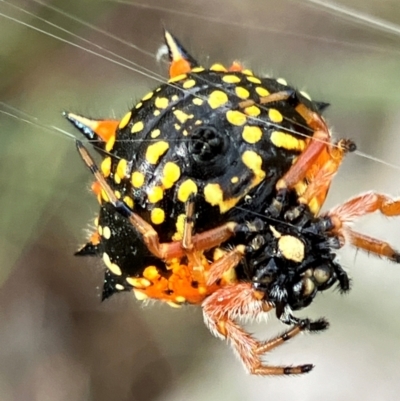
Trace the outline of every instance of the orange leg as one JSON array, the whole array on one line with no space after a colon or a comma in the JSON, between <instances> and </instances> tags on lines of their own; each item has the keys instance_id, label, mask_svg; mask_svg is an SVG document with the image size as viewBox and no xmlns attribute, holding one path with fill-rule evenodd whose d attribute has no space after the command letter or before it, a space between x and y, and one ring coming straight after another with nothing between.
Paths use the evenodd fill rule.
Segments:
<instances>
[{"instance_id":1,"label":"orange leg","mask_svg":"<svg viewBox=\"0 0 400 401\"><path fill-rule=\"evenodd\" d=\"M260 342L255 339L234 321L236 318L245 317L255 318L264 312L271 310L273 306L265 301L260 299L252 288L250 283L242 283L220 289L208 297L202 304L205 322L207 326L214 335L222 339L227 339L231 344L235 351L242 361L248 371L253 374L260 375L283 375L307 373L314 367L310 364L295 366L271 366L264 364L260 358L264 354L277 347L305 330L309 330L310 326L303 323L295 326L291 329L269 341ZM313 329L316 331L325 329L327 326L326 322L321 322L320 327Z\"/></svg>"},{"instance_id":2,"label":"orange leg","mask_svg":"<svg viewBox=\"0 0 400 401\"><path fill-rule=\"evenodd\" d=\"M386 217L400 216L400 199L395 200L386 195L374 192L369 192L355 197L340 205L335 207L326 213L333 223L333 227L332 232L339 235L343 238L349 238L352 245L358 248L363 249L376 255L385 257L400 264L400 254L389 244L385 242L365 235L352 230L348 225L357 218L364 215L378 211Z\"/></svg>"}]
</instances>

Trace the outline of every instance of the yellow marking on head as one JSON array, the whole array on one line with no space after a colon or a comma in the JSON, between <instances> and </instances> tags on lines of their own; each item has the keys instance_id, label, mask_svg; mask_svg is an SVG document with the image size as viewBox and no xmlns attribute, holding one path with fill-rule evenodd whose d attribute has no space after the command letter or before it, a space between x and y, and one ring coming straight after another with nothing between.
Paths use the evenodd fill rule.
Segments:
<instances>
[{"instance_id":1,"label":"yellow marking on head","mask_svg":"<svg viewBox=\"0 0 400 401\"><path fill-rule=\"evenodd\" d=\"M102 198L104 202L108 202L110 201L108 196L104 189L101 189L101 198Z\"/></svg>"},{"instance_id":2,"label":"yellow marking on head","mask_svg":"<svg viewBox=\"0 0 400 401\"><path fill-rule=\"evenodd\" d=\"M112 135L108 140L106 144L105 149L108 153L109 152L113 149L115 143L116 137L115 135Z\"/></svg>"},{"instance_id":3,"label":"yellow marking on head","mask_svg":"<svg viewBox=\"0 0 400 401\"><path fill-rule=\"evenodd\" d=\"M194 79L190 79L186 81L185 81L182 86L185 89L189 89L196 85L196 81Z\"/></svg>"},{"instance_id":4,"label":"yellow marking on head","mask_svg":"<svg viewBox=\"0 0 400 401\"><path fill-rule=\"evenodd\" d=\"M308 93L304 91L300 91L300 94L307 99L311 101L312 101L311 97Z\"/></svg>"},{"instance_id":5,"label":"yellow marking on head","mask_svg":"<svg viewBox=\"0 0 400 401\"><path fill-rule=\"evenodd\" d=\"M241 81L241 78L236 75L225 75L222 77L222 81L226 83L237 83Z\"/></svg>"},{"instance_id":6,"label":"yellow marking on head","mask_svg":"<svg viewBox=\"0 0 400 401\"><path fill-rule=\"evenodd\" d=\"M261 112L261 111L258 106L253 105L253 106L246 107L244 110L245 114L252 117L258 117Z\"/></svg>"},{"instance_id":7,"label":"yellow marking on head","mask_svg":"<svg viewBox=\"0 0 400 401\"><path fill-rule=\"evenodd\" d=\"M143 121L139 121L137 122L132 126L131 131L132 134L137 133L143 130L144 126L144 125Z\"/></svg>"},{"instance_id":8,"label":"yellow marking on head","mask_svg":"<svg viewBox=\"0 0 400 401\"><path fill-rule=\"evenodd\" d=\"M158 137L161 133L162 132L158 129L154 129L153 132L152 130L150 135L152 139L153 137L153 139Z\"/></svg>"},{"instance_id":9,"label":"yellow marking on head","mask_svg":"<svg viewBox=\"0 0 400 401\"><path fill-rule=\"evenodd\" d=\"M155 187L150 188L147 194L148 200L151 203L156 203L162 199L164 194L163 191L162 187L158 186L153 186Z\"/></svg>"},{"instance_id":10,"label":"yellow marking on head","mask_svg":"<svg viewBox=\"0 0 400 401\"><path fill-rule=\"evenodd\" d=\"M173 242L174 241L178 241L182 240L183 236L184 227L186 219L186 215L185 214L181 214L177 217L175 225L176 227L176 231L172 237Z\"/></svg>"},{"instance_id":11,"label":"yellow marking on head","mask_svg":"<svg viewBox=\"0 0 400 401\"><path fill-rule=\"evenodd\" d=\"M162 183L165 189L167 189L171 188L180 177L181 172L179 167L176 163L172 162L167 162L163 168L163 172Z\"/></svg>"},{"instance_id":12,"label":"yellow marking on head","mask_svg":"<svg viewBox=\"0 0 400 401\"><path fill-rule=\"evenodd\" d=\"M209 96L207 100L208 103L212 109L215 109L224 105L228 102L228 97L226 93L222 91L218 90L214 90Z\"/></svg>"},{"instance_id":13,"label":"yellow marking on head","mask_svg":"<svg viewBox=\"0 0 400 401\"><path fill-rule=\"evenodd\" d=\"M286 80L283 78L278 78L276 81L282 85L288 86L286 85L288 85Z\"/></svg>"},{"instance_id":14,"label":"yellow marking on head","mask_svg":"<svg viewBox=\"0 0 400 401\"><path fill-rule=\"evenodd\" d=\"M137 300L142 301L148 299L148 295L143 292L142 291L137 289L133 289L133 292Z\"/></svg>"},{"instance_id":15,"label":"yellow marking on head","mask_svg":"<svg viewBox=\"0 0 400 401\"><path fill-rule=\"evenodd\" d=\"M114 263L111 262L109 255L105 252L103 254L103 261L108 269L114 274L119 276L120 274L121 276L122 272L120 268Z\"/></svg>"},{"instance_id":16,"label":"yellow marking on head","mask_svg":"<svg viewBox=\"0 0 400 401\"><path fill-rule=\"evenodd\" d=\"M204 101L202 101L204 100L197 97L194 97L192 100L193 104L200 106L202 105Z\"/></svg>"},{"instance_id":17,"label":"yellow marking on head","mask_svg":"<svg viewBox=\"0 0 400 401\"><path fill-rule=\"evenodd\" d=\"M304 260L305 252L305 247L303 242L297 238L293 236L289 235L284 235L279 238L278 242L278 246L280 251L285 258L285 259L293 261L299 263Z\"/></svg>"},{"instance_id":18,"label":"yellow marking on head","mask_svg":"<svg viewBox=\"0 0 400 401\"><path fill-rule=\"evenodd\" d=\"M101 163L100 168L101 173L102 171L103 176L107 178L110 174L111 170L111 164L112 162L111 157L106 157Z\"/></svg>"},{"instance_id":19,"label":"yellow marking on head","mask_svg":"<svg viewBox=\"0 0 400 401\"><path fill-rule=\"evenodd\" d=\"M187 201L192 194L196 194L198 190L196 183L192 180L191 179L187 179L180 185L178 191L177 196L179 201L183 202L187 202Z\"/></svg>"},{"instance_id":20,"label":"yellow marking on head","mask_svg":"<svg viewBox=\"0 0 400 401\"><path fill-rule=\"evenodd\" d=\"M246 75L250 75L249 76L255 75L253 73L250 69L243 69L241 72Z\"/></svg>"},{"instance_id":21,"label":"yellow marking on head","mask_svg":"<svg viewBox=\"0 0 400 401\"><path fill-rule=\"evenodd\" d=\"M123 199L124 203L131 209L133 209L134 203L132 198L128 196L125 196Z\"/></svg>"},{"instance_id":22,"label":"yellow marking on head","mask_svg":"<svg viewBox=\"0 0 400 401\"><path fill-rule=\"evenodd\" d=\"M169 99L165 97L157 97L155 101L155 106L158 108L163 109L167 108L169 103Z\"/></svg>"},{"instance_id":23,"label":"yellow marking on head","mask_svg":"<svg viewBox=\"0 0 400 401\"><path fill-rule=\"evenodd\" d=\"M161 91L162 89L162 87L157 87L159 88L155 89L156 94L157 93Z\"/></svg>"},{"instance_id":24,"label":"yellow marking on head","mask_svg":"<svg viewBox=\"0 0 400 401\"><path fill-rule=\"evenodd\" d=\"M103 227L99 225L97 230L99 235L102 236L103 232Z\"/></svg>"},{"instance_id":25,"label":"yellow marking on head","mask_svg":"<svg viewBox=\"0 0 400 401\"><path fill-rule=\"evenodd\" d=\"M150 92L146 94L142 99L142 101L146 101L152 98L152 97L154 93L152 92Z\"/></svg>"},{"instance_id":26,"label":"yellow marking on head","mask_svg":"<svg viewBox=\"0 0 400 401\"><path fill-rule=\"evenodd\" d=\"M268 111L268 115L270 120L275 123L279 123L283 121L283 117L281 113L277 110L273 108L270 108Z\"/></svg>"},{"instance_id":27,"label":"yellow marking on head","mask_svg":"<svg viewBox=\"0 0 400 401\"><path fill-rule=\"evenodd\" d=\"M261 140L263 133L260 127L256 126L245 126L243 130L242 136L245 141L251 144L254 144Z\"/></svg>"},{"instance_id":28,"label":"yellow marking on head","mask_svg":"<svg viewBox=\"0 0 400 401\"><path fill-rule=\"evenodd\" d=\"M125 128L128 124L131 118L132 114L133 113L129 112L125 114L125 115L121 120L118 126L119 129L121 129Z\"/></svg>"},{"instance_id":29,"label":"yellow marking on head","mask_svg":"<svg viewBox=\"0 0 400 401\"><path fill-rule=\"evenodd\" d=\"M157 117L158 116L161 114L160 110L156 109L155 111L154 109L153 115Z\"/></svg>"},{"instance_id":30,"label":"yellow marking on head","mask_svg":"<svg viewBox=\"0 0 400 401\"><path fill-rule=\"evenodd\" d=\"M296 138L290 134L279 131L274 131L271 135L270 139L271 141L275 146L289 150L303 151L305 149L306 145L305 141L301 139Z\"/></svg>"},{"instance_id":31,"label":"yellow marking on head","mask_svg":"<svg viewBox=\"0 0 400 401\"><path fill-rule=\"evenodd\" d=\"M99 217L96 217L94 220L94 225L97 227L99 224Z\"/></svg>"},{"instance_id":32,"label":"yellow marking on head","mask_svg":"<svg viewBox=\"0 0 400 401\"><path fill-rule=\"evenodd\" d=\"M262 87L256 87L255 91L256 91L257 94L261 97L265 97L271 94L270 93L267 89L266 89Z\"/></svg>"},{"instance_id":33,"label":"yellow marking on head","mask_svg":"<svg viewBox=\"0 0 400 401\"><path fill-rule=\"evenodd\" d=\"M180 110L175 110L173 113L177 119L178 119L180 123L184 124L187 120L193 118L194 116L193 114L189 115L184 112Z\"/></svg>"},{"instance_id":34,"label":"yellow marking on head","mask_svg":"<svg viewBox=\"0 0 400 401\"><path fill-rule=\"evenodd\" d=\"M168 80L169 83L172 83L180 81L188 77L187 76L186 74L181 74L179 75L178 75Z\"/></svg>"},{"instance_id":35,"label":"yellow marking on head","mask_svg":"<svg viewBox=\"0 0 400 401\"><path fill-rule=\"evenodd\" d=\"M243 99L247 99L250 95L249 91L247 89L237 86L239 87L235 87L235 92L237 96Z\"/></svg>"},{"instance_id":36,"label":"yellow marking on head","mask_svg":"<svg viewBox=\"0 0 400 401\"><path fill-rule=\"evenodd\" d=\"M143 272L143 277L151 281L158 279L160 276L160 275L156 267L157 266L152 265L147 267L146 267Z\"/></svg>"},{"instance_id":37,"label":"yellow marking on head","mask_svg":"<svg viewBox=\"0 0 400 401\"><path fill-rule=\"evenodd\" d=\"M186 302L186 298L182 296L176 296L175 301L179 303L183 303Z\"/></svg>"},{"instance_id":38,"label":"yellow marking on head","mask_svg":"<svg viewBox=\"0 0 400 401\"><path fill-rule=\"evenodd\" d=\"M247 120L246 115L239 111L234 110L230 110L226 112L226 117L228 121L229 122L233 125L237 126L241 126L245 124Z\"/></svg>"},{"instance_id":39,"label":"yellow marking on head","mask_svg":"<svg viewBox=\"0 0 400 401\"><path fill-rule=\"evenodd\" d=\"M239 183L239 177L235 176L231 178L231 183L236 184L238 181Z\"/></svg>"},{"instance_id":40,"label":"yellow marking on head","mask_svg":"<svg viewBox=\"0 0 400 401\"><path fill-rule=\"evenodd\" d=\"M142 104L144 103L140 102L136 104L135 109L138 109L142 107L144 105Z\"/></svg>"},{"instance_id":41,"label":"yellow marking on head","mask_svg":"<svg viewBox=\"0 0 400 401\"><path fill-rule=\"evenodd\" d=\"M165 220L165 213L163 209L159 208L155 208L151 210L151 216L150 216L152 223L157 225L162 224Z\"/></svg>"},{"instance_id":42,"label":"yellow marking on head","mask_svg":"<svg viewBox=\"0 0 400 401\"><path fill-rule=\"evenodd\" d=\"M102 232L103 230L102 235L105 239L110 239L111 237L111 231L109 227L108 226L104 226Z\"/></svg>"},{"instance_id":43,"label":"yellow marking on head","mask_svg":"<svg viewBox=\"0 0 400 401\"><path fill-rule=\"evenodd\" d=\"M262 169L262 160L261 156L256 153L256 152L248 150L243 153L242 158L243 163L250 169L252 170L255 175L255 181L254 183L255 185L262 181L265 177L266 173Z\"/></svg>"},{"instance_id":44,"label":"yellow marking on head","mask_svg":"<svg viewBox=\"0 0 400 401\"><path fill-rule=\"evenodd\" d=\"M261 84L261 80L259 78L252 76L248 76L246 77L247 81L257 84Z\"/></svg>"},{"instance_id":45,"label":"yellow marking on head","mask_svg":"<svg viewBox=\"0 0 400 401\"><path fill-rule=\"evenodd\" d=\"M139 188L144 184L145 178L144 174L140 172L136 171L132 173L131 180L132 185L136 188Z\"/></svg>"},{"instance_id":46,"label":"yellow marking on head","mask_svg":"<svg viewBox=\"0 0 400 401\"><path fill-rule=\"evenodd\" d=\"M202 72L205 70L203 67L196 67L192 69L191 72L197 73Z\"/></svg>"},{"instance_id":47,"label":"yellow marking on head","mask_svg":"<svg viewBox=\"0 0 400 401\"><path fill-rule=\"evenodd\" d=\"M151 284L151 282L145 278L127 277L126 280L129 284L138 289L144 289L150 286Z\"/></svg>"},{"instance_id":48,"label":"yellow marking on head","mask_svg":"<svg viewBox=\"0 0 400 401\"><path fill-rule=\"evenodd\" d=\"M222 64L216 63L214 64L210 67L211 72L212 71L221 72L227 72L227 70Z\"/></svg>"},{"instance_id":49,"label":"yellow marking on head","mask_svg":"<svg viewBox=\"0 0 400 401\"><path fill-rule=\"evenodd\" d=\"M117 165L116 172L116 174L120 176L121 179L125 178L127 176L128 164L128 163L126 159L120 159Z\"/></svg>"},{"instance_id":50,"label":"yellow marking on head","mask_svg":"<svg viewBox=\"0 0 400 401\"><path fill-rule=\"evenodd\" d=\"M157 164L159 161L160 157L164 155L167 150L169 149L169 145L168 142L164 141L156 141L158 142L152 144L147 147L145 156L146 160L147 161L151 164Z\"/></svg>"},{"instance_id":51,"label":"yellow marking on head","mask_svg":"<svg viewBox=\"0 0 400 401\"><path fill-rule=\"evenodd\" d=\"M118 283L118 284L115 285L115 288L120 291L124 290L126 288L124 286Z\"/></svg>"}]
</instances>

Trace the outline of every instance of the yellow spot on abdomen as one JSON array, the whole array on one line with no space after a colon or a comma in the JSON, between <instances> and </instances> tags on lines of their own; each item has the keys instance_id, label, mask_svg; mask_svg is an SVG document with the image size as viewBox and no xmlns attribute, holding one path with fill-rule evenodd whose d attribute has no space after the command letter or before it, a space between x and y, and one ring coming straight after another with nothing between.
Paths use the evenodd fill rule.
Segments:
<instances>
[{"instance_id":1,"label":"yellow spot on abdomen","mask_svg":"<svg viewBox=\"0 0 400 401\"><path fill-rule=\"evenodd\" d=\"M145 101L151 99L153 95L153 92L150 92L146 94L142 99L142 101Z\"/></svg>"},{"instance_id":2,"label":"yellow spot on abdomen","mask_svg":"<svg viewBox=\"0 0 400 401\"><path fill-rule=\"evenodd\" d=\"M223 202L223 192L219 184L215 183L208 183L204 188L204 194L206 202L207 202L213 206L219 205L219 204Z\"/></svg>"},{"instance_id":3,"label":"yellow spot on abdomen","mask_svg":"<svg viewBox=\"0 0 400 401\"><path fill-rule=\"evenodd\" d=\"M164 109L168 106L169 102L169 100L167 98L163 97L157 97L155 101L155 105L157 108Z\"/></svg>"},{"instance_id":4,"label":"yellow spot on abdomen","mask_svg":"<svg viewBox=\"0 0 400 401\"><path fill-rule=\"evenodd\" d=\"M131 118L132 113L130 112L128 112L121 120L118 126L119 129L121 129L125 128L128 124Z\"/></svg>"},{"instance_id":5,"label":"yellow spot on abdomen","mask_svg":"<svg viewBox=\"0 0 400 401\"><path fill-rule=\"evenodd\" d=\"M178 75L168 80L170 81L167 82L172 83L177 82L186 78L188 76L185 74L182 74Z\"/></svg>"},{"instance_id":6,"label":"yellow spot on abdomen","mask_svg":"<svg viewBox=\"0 0 400 401\"><path fill-rule=\"evenodd\" d=\"M261 180L265 178L265 171L262 170L262 160L261 156L256 153L256 152L248 150L243 153L242 158L243 163L251 170L252 170L256 177L255 184L259 183Z\"/></svg>"},{"instance_id":7,"label":"yellow spot on abdomen","mask_svg":"<svg viewBox=\"0 0 400 401\"><path fill-rule=\"evenodd\" d=\"M268 115L270 120L275 123L279 123L283 121L283 117L281 113L278 110L271 108L268 111Z\"/></svg>"},{"instance_id":8,"label":"yellow spot on abdomen","mask_svg":"<svg viewBox=\"0 0 400 401\"><path fill-rule=\"evenodd\" d=\"M162 132L158 129L154 129L151 133L151 138L153 138L153 139L158 137L161 133Z\"/></svg>"},{"instance_id":9,"label":"yellow spot on abdomen","mask_svg":"<svg viewBox=\"0 0 400 401\"><path fill-rule=\"evenodd\" d=\"M253 76L247 76L246 79L250 82L257 84L261 84L261 80L260 79Z\"/></svg>"},{"instance_id":10,"label":"yellow spot on abdomen","mask_svg":"<svg viewBox=\"0 0 400 401\"><path fill-rule=\"evenodd\" d=\"M100 169L104 177L108 177L110 175L111 169L111 157L107 157L101 162Z\"/></svg>"},{"instance_id":11,"label":"yellow spot on abdomen","mask_svg":"<svg viewBox=\"0 0 400 401\"><path fill-rule=\"evenodd\" d=\"M167 189L171 188L180 177L180 167L175 163L171 162L167 162L165 165L163 170L163 174L162 183L165 189Z\"/></svg>"},{"instance_id":12,"label":"yellow spot on abdomen","mask_svg":"<svg viewBox=\"0 0 400 401\"><path fill-rule=\"evenodd\" d=\"M204 101L203 100L203 99L196 97L195 96L192 100L193 104L200 106L202 105Z\"/></svg>"},{"instance_id":13,"label":"yellow spot on abdomen","mask_svg":"<svg viewBox=\"0 0 400 401\"><path fill-rule=\"evenodd\" d=\"M128 163L126 159L120 159L117 165L116 174L122 179L126 177L127 175L127 173Z\"/></svg>"},{"instance_id":14,"label":"yellow spot on abdomen","mask_svg":"<svg viewBox=\"0 0 400 401\"><path fill-rule=\"evenodd\" d=\"M133 199L131 197L127 196L126 195L123 199L124 203L132 210L134 205Z\"/></svg>"},{"instance_id":15,"label":"yellow spot on abdomen","mask_svg":"<svg viewBox=\"0 0 400 401\"><path fill-rule=\"evenodd\" d=\"M116 138L115 135L112 135L108 140L106 144L105 149L108 153L109 152L112 150L115 143Z\"/></svg>"},{"instance_id":16,"label":"yellow spot on abdomen","mask_svg":"<svg viewBox=\"0 0 400 401\"><path fill-rule=\"evenodd\" d=\"M180 110L176 110L173 112L175 116L179 121L181 124L185 123L188 119L193 118L193 115L189 115Z\"/></svg>"},{"instance_id":17,"label":"yellow spot on abdomen","mask_svg":"<svg viewBox=\"0 0 400 401\"><path fill-rule=\"evenodd\" d=\"M154 208L151 212L151 219L152 223L158 225L163 223L165 219L165 213L163 209L159 208Z\"/></svg>"},{"instance_id":18,"label":"yellow spot on abdomen","mask_svg":"<svg viewBox=\"0 0 400 401\"><path fill-rule=\"evenodd\" d=\"M246 89L242 87L236 87L235 90L236 95L241 98L243 99L247 99L250 95L249 91Z\"/></svg>"},{"instance_id":19,"label":"yellow spot on abdomen","mask_svg":"<svg viewBox=\"0 0 400 401\"><path fill-rule=\"evenodd\" d=\"M157 203L159 201L163 198L163 190L161 187L157 186L150 188L147 195L148 195L148 198L149 202L153 203Z\"/></svg>"},{"instance_id":20,"label":"yellow spot on abdomen","mask_svg":"<svg viewBox=\"0 0 400 401\"><path fill-rule=\"evenodd\" d=\"M132 173L131 181L132 185L136 188L140 188L143 185L145 178L144 174L140 172L137 171Z\"/></svg>"},{"instance_id":21,"label":"yellow spot on abdomen","mask_svg":"<svg viewBox=\"0 0 400 401\"><path fill-rule=\"evenodd\" d=\"M289 150L303 151L305 149L306 145L305 141L300 139L298 139L291 135L280 131L274 131L271 135L270 140L271 138L271 141L275 146Z\"/></svg>"},{"instance_id":22,"label":"yellow spot on abdomen","mask_svg":"<svg viewBox=\"0 0 400 401\"><path fill-rule=\"evenodd\" d=\"M169 149L169 145L168 142L163 141L159 141L147 147L145 158L151 164L156 164L158 163L161 156L165 154L165 152Z\"/></svg>"},{"instance_id":23,"label":"yellow spot on abdomen","mask_svg":"<svg viewBox=\"0 0 400 401\"><path fill-rule=\"evenodd\" d=\"M214 64L210 67L211 72L212 71L221 72L226 72L227 70L222 64L216 63Z\"/></svg>"},{"instance_id":24,"label":"yellow spot on abdomen","mask_svg":"<svg viewBox=\"0 0 400 401\"><path fill-rule=\"evenodd\" d=\"M239 111L232 110L228 110L226 114L226 117L228 121L229 122L233 125L238 126L244 125L246 122L246 115Z\"/></svg>"},{"instance_id":25,"label":"yellow spot on abdomen","mask_svg":"<svg viewBox=\"0 0 400 401\"><path fill-rule=\"evenodd\" d=\"M186 219L186 215L184 214L179 214L176 221L176 231L172 237L173 241L178 241L182 240L183 236L183 232Z\"/></svg>"},{"instance_id":26,"label":"yellow spot on abdomen","mask_svg":"<svg viewBox=\"0 0 400 401\"><path fill-rule=\"evenodd\" d=\"M260 127L256 126L245 126L243 130L242 136L245 141L251 144L254 144L258 142L262 137L263 132L262 131Z\"/></svg>"},{"instance_id":27,"label":"yellow spot on abdomen","mask_svg":"<svg viewBox=\"0 0 400 401\"><path fill-rule=\"evenodd\" d=\"M268 90L262 87L257 87L255 90L260 97L265 97L269 95L271 93Z\"/></svg>"},{"instance_id":28,"label":"yellow spot on abdomen","mask_svg":"<svg viewBox=\"0 0 400 401\"><path fill-rule=\"evenodd\" d=\"M132 125L131 132L132 134L137 133L143 130L144 126L144 123L141 121L136 122L133 126Z\"/></svg>"},{"instance_id":29,"label":"yellow spot on abdomen","mask_svg":"<svg viewBox=\"0 0 400 401\"><path fill-rule=\"evenodd\" d=\"M219 90L215 90L210 94L208 98L208 102L211 108L215 109L222 106L228 102L228 97L225 92L223 92Z\"/></svg>"},{"instance_id":30,"label":"yellow spot on abdomen","mask_svg":"<svg viewBox=\"0 0 400 401\"><path fill-rule=\"evenodd\" d=\"M198 189L196 184L193 180L189 179L185 181L179 186L178 193L178 199L182 202L187 202L187 201L191 195L197 193Z\"/></svg>"},{"instance_id":31,"label":"yellow spot on abdomen","mask_svg":"<svg viewBox=\"0 0 400 401\"><path fill-rule=\"evenodd\" d=\"M249 116L256 117L260 114L261 111L260 110L257 106L253 105L253 106L246 107L244 110L245 114Z\"/></svg>"},{"instance_id":32,"label":"yellow spot on abdomen","mask_svg":"<svg viewBox=\"0 0 400 401\"><path fill-rule=\"evenodd\" d=\"M225 75L224 77L223 75L222 81L226 83L239 83L241 80L238 76L234 75Z\"/></svg>"},{"instance_id":33,"label":"yellow spot on abdomen","mask_svg":"<svg viewBox=\"0 0 400 401\"><path fill-rule=\"evenodd\" d=\"M186 81L182 85L184 89L189 89L196 85L196 81L194 79L190 79Z\"/></svg>"}]
</instances>

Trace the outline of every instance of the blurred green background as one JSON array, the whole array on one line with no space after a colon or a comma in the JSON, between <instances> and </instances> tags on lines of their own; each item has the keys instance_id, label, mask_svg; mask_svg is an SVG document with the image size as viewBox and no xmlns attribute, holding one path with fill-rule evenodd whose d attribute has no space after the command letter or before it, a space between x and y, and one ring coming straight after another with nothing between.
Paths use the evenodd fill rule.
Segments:
<instances>
[{"instance_id":1,"label":"blurred green background","mask_svg":"<svg viewBox=\"0 0 400 401\"><path fill-rule=\"evenodd\" d=\"M348 249L341 252L341 260L354 279L351 294L343 297L333 290L319 297L303 314L313 317L326 316L333 326L322 335L303 335L267 357L271 364L316 363L316 369L307 376L280 379L248 377L228 346L212 337L202 323L201 309L192 307L176 310L160 304L141 306L131 294L122 294L100 304L102 261L73 258L74 251L83 243L98 206L88 190L91 177L75 151L74 143L69 137L0 114L0 284L0 400L100 401L117 400L281 400L396 400L400 391L400 267ZM388 29L380 29L306 1L232 0L112 2L72 0L47 2L154 55L162 43L162 27L166 25L205 66L217 60L227 64L237 58L258 73L279 76L318 99L332 104L326 115L336 136L353 138L361 151L400 166L400 10L397 0L355 0L336 3L385 22ZM75 134L59 113L68 110L94 117L122 117L131 105L159 82L20 24L28 24L96 51L101 51L55 28L60 27L166 77L166 66L155 59L33 1L9 0L25 13L0 0L0 101L34 116L40 124L53 125ZM360 192L372 189L399 196L399 169L353 154L345 162L332 187L326 208ZM373 216L361 220L356 229L393 242L399 248L400 221ZM270 322L250 326L261 339L285 329L271 316ZM33 17L45 18L52 26Z\"/></svg>"}]
</instances>

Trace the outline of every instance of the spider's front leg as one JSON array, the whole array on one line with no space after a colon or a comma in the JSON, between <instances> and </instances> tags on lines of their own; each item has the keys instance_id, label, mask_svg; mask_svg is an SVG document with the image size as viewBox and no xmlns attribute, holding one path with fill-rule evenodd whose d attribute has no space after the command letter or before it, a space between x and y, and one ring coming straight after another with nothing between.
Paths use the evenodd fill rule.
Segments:
<instances>
[{"instance_id":1,"label":"spider's front leg","mask_svg":"<svg viewBox=\"0 0 400 401\"><path fill-rule=\"evenodd\" d=\"M210 330L216 337L228 340L250 374L263 375L281 375L300 374L309 372L313 368L313 364L307 364L295 366L272 366L263 363L261 359L263 355L304 331L317 331L325 329L327 326L325 321L321 321L319 327L311 325L309 321L303 321L280 335L275 337L271 340L262 342L258 341L243 329L235 320L239 318L256 318L262 313L270 311L274 306L263 299L258 292L253 289L250 283L242 283L225 287L218 290L203 301L202 305L205 323Z\"/></svg>"}]
</instances>

